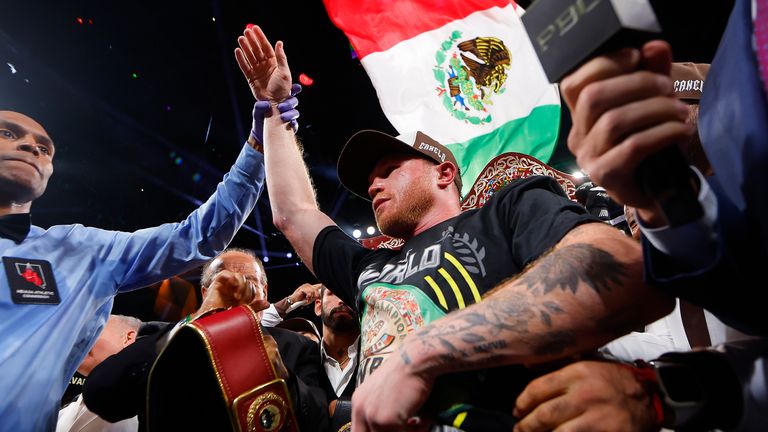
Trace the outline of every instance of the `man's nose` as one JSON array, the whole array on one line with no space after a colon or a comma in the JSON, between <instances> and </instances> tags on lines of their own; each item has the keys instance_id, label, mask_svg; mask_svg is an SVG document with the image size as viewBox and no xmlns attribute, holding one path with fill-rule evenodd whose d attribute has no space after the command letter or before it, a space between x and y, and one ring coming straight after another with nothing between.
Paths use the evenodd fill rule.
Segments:
<instances>
[{"instance_id":1,"label":"man's nose","mask_svg":"<svg viewBox=\"0 0 768 432\"><path fill-rule=\"evenodd\" d=\"M346 305L346 303L340 299L338 299L334 308L341 307L347 306Z\"/></svg>"},{"instance_id":2,"label":"man's nose","mask_svg":"<svg viewBox=\"0 0 768 432\"><path fill-rule=\"evenodd\" d=\"M36 157L40 155L40 152L37 146L23 143L24 144L19 144L17 147L18 150L21 151L29 152L36 156Z\"/></svg>"},{"instance_id":3,"label":"man's nose","mask_svg":"<svg viewBox=\"0 0 768 432\"><path fill-rule=\"evenodd\" d=\"M380 192L383 188L381 181L377 178L374 178L374 179L368 189L368 194L371 199L375 198L376 194Z\"/></svg>"}]
</instances>

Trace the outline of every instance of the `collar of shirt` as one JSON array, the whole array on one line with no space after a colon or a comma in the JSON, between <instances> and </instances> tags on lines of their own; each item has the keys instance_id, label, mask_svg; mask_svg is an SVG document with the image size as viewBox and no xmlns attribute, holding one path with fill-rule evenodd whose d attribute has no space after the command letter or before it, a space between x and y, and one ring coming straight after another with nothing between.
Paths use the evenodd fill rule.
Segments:
<instances>
[{"instance_id":1,"label":"collar of shirt","mask_svg":"<svg viewBox=\"0 0 768 432\"><path fill-rule=\"evenodd\" d=\"M359 339L359 335L354 343L348 347L347 352L349 360L350 360L347 365L354 363L353 360L356 356L358 351ZM325 345L321 340L320 348L321 356L323 363L330 363L338 365L339 363L337 360L327 354L325 347Z\"/></svg>"},{"instance_id":2,"label":"collar of shirt","mask_svg":"<svg viewBox=\"0 0 768 432\"><path fill-rule=\"evenodd\" d=\"M24 213L20 214L10 214L0 217L0 237L8 238L18 244L20 244L27 236L30 230L31 224L31 215L28 213Z\"/></svg>"}]
</instances>

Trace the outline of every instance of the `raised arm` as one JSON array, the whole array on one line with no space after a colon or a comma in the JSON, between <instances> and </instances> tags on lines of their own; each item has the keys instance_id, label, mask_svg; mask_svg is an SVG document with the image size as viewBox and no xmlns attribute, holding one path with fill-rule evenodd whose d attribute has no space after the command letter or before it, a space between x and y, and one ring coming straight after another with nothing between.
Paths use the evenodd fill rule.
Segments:
<instances>
[{"instance_id":1,"label":"raised arm","mask_svg":"<svg viewBox=\"0 0 768 432\"><path fill-rule=\"evenodd\" d=\"M530 364L539 363L594 349L607 342L671 311L674 301L643 282L640 245L607 224L589 223L573 229L547 254L532 264L519 276L502 284L481 302L436 321L407 337L396 355L391 356L357 389L353 398L353 429L363 431L403 426L408 419L416 415L430 393L435 377L446 373L511 364Z\"/></svg>"},{"instance_id":2,"label":"raised arm","mask_svg":"<svg viewBox=\"0 0 768 432\"><path fill-rule=\"evenodd\" d=\"M280 117L276 105L290 95L291 83L290 72L282 42L276 42L274 49L258 26L245 31L244 36L239 39L240 48L235 51L241 69L257 99L270 101L273 113L265 119L264 130L264 147L267 183L275 226L283 232L308 268L312 271L312 257L313 247L316 237L323 228L334 224L332 220L319 210L313 186L299 146L292 130Z\"/></svg>"}]
</instances>

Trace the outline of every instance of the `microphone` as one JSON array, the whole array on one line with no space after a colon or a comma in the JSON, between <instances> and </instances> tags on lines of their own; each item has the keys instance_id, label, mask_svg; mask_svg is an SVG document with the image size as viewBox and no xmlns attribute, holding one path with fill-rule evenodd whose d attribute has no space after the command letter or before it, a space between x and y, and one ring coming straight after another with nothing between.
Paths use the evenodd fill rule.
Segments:
<instances>
[{"instance_id":1,"label":"microphone","mask_svg":"<svg viewBox=\"0 0 768 432\"><path fill-rule=\"evenodd\" d=\"M522 16L522 21L547 77L551 83L555 83L593 57L598 55L625 47L639 47L647 41L661 36L662 28L654 9L663 8L662 4L655 6L648 0L536 0ZM638 168L637 177L646 194L655 198L671 227L682 225L702 218L703 211L697 197L693 175L680 149L673 144L645 159Z\"/></svg>"}]
</instances>

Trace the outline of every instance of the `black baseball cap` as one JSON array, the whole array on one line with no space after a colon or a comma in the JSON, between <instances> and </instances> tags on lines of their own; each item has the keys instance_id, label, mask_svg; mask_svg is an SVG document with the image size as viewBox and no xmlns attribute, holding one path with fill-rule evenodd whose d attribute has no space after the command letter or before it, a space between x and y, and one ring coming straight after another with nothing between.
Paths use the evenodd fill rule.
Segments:
<instances>
[{"instance_id":1,"label":"black baseball cap","mask_svg":"<svg viewBox=\"0 0 768 432\"><path fill-rule=\"evenodd\" d=\"M339 178L342 184L353 193L365 199L370 201L368 194L368 177L378 161L391 154L411 154L429 159L439 164L449 160L457 169L457 174L454 181L461 195L462 183L458 164L452 152L445 146L421 131L403 134L397 137L376 130L362 130L353 135L347 142L342 150L338 160L337 169Z\"/></svg>"}]
</instances>

